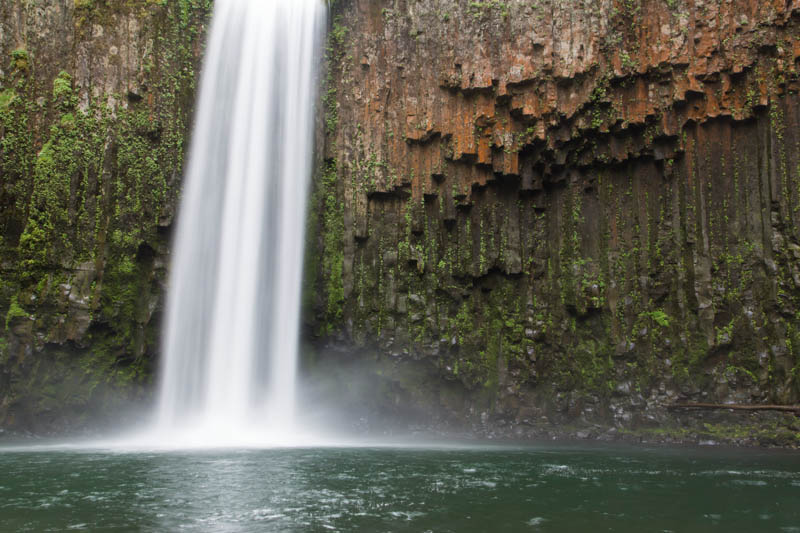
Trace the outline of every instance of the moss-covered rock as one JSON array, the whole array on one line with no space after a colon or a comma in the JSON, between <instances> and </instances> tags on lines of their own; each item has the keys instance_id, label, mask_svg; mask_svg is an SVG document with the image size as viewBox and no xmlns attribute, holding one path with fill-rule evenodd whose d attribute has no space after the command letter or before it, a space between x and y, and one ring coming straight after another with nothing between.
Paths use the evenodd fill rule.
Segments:
<instances>
[{"instance_id":1,"label":"moss-covered rock","mask_svg":"<svg viewBox=\"0 0 800 533\"><path fill-rule=\"evenodd\" d=\"M326 181L336 172L336 202L316 200L321 216L343 221L334 234L316 241L320 265L341 263L341 269L320 268L314 324L320 345L356 346L400 365L423 365L440 377L425 383L443 389L459 383L465 402L427 405L432 413L444 408L454 420L482 427L483 419L516 425L544 416L554 425L581 425L632 429L675 421L667 407L678 399L741 403L798 403L798 317L800 306L800 136L798 61L800 26L797 7L745 1L734 4L545 0L471 3L422 0L410 3L351 0L335 4L327 54L327 84L323 91ZM400 384L413 392L418 383Z\"/></svg>"},{"instance_id":2,"label":"moss-covered rock","mask_svg":"<svg viewBox=\"0 0 800 533\"><path fill-rule=\"evenodd\" d=\"M0 425L43 431L80 427L93 416L113 416L128 400L140 398L152 380L152 368L157 357L159 319L163 298L170 230L177 199L204 33L211 6L207 0L148 0L119 2L79 1L43 3L33 15L20 16L26 9L26 2L11 2L0 9L0 53L6 66L0 77L0 173L4 181L0 196L0 310L6 318L0 351ZM23 47L11 36L25 35Z\"/></svg>"}]
</instances>

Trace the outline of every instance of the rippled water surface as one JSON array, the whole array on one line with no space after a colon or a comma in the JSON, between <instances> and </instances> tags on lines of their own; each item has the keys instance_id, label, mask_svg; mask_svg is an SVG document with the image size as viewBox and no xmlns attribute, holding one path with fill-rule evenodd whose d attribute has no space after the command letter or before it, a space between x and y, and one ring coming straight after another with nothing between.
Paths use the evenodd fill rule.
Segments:
<instances>
[{"instance_id":1,"label":"rippled water surface","mask_svg":"<svg viewBox=\"0 0 800 533\"><path fill-rule=\"evenodd\" d=\"M290 449L190 452L34 451L0 450L0 531L219 531L242 532L283 531L448 532L519 531L619 531L642 532L761 531L800 532L800 455L791 453L737 452L716 450L593 448L560 447L556 448L390 448Z\"/></svg>"}]
</instances>

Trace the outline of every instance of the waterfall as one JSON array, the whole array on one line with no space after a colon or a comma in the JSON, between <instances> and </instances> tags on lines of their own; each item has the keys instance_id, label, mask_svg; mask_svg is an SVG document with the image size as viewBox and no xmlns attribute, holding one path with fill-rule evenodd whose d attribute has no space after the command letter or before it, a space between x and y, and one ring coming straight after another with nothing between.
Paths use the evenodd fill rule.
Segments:
<instances>
[{"instance_id":1,"label":"waterfall","mask_svg":"<svg viewBox=\"0 0 800 533\"><path fill-rule=\"evenodd\" d=\"M202 443L214 441L237 442L255 434L279 442L295 431L293 427L306 202L312 162L317 60L327 11L323 0L216 0L205 60L174 245L167 304L158 410L158 431L191 436Z\"/></svg>"}]
</instances>

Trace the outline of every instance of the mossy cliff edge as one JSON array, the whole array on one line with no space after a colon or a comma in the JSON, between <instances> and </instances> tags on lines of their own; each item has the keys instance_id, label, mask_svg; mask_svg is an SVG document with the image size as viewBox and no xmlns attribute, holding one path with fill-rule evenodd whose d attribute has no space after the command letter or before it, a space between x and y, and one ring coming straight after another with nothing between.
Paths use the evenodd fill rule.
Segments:
<instances>
[{"instance_id":1,"label":"mossy cliff edge","mask_svg":"<svg viewBox=\"0 0 800 533\"><path fill-rule=\"evenodd\" d=\"M0 4L0 316L0 428L46 431L75 429L90 417L104 414L119 418L119 407L146 391L158 353L158 322L163 303L170 229L174 215L205 28L210 12L210 0L16 0Z\"/></svg>"},{"instance_id":2,"label":"mossy cliff edge","mask_svg":"<svg viewBox=\"0 0 800 533\"><path fill-rule=\"evenodd\" d=\"M320 213L310 242L314 253L308 324L327 353L359 347L358 355L387 392L386 409L401 404L415 405L435 422L490 435L543 436L568 428L580 436L643 435L657 439L712 440L798 445L800 425L794 416L669 410L678 401L797 404L800 394L800 4L783 0L476 0L338 0L333 7L323 93L325 151L312 211Z\"/></svg>"}]
</instances>

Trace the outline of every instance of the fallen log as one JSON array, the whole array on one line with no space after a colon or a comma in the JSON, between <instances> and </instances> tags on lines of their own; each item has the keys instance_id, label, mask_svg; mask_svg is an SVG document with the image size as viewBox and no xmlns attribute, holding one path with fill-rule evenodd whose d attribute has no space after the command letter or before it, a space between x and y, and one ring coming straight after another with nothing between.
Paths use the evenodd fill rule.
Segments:
<instances>
[{"instance_id":1,"label":"fallen log","mask_svg":"<svg viewBox=\"0 0 800 533\"><path fill-rule=\"evenodd\" d=\"M791 412L800 417L800 405L767 405L757 404L753 405L733 404L696 403L689 402L687 403L680 403L669 405L667 409L723 409L749 411L774 411Z\"/></svg>"}]
</instances>

